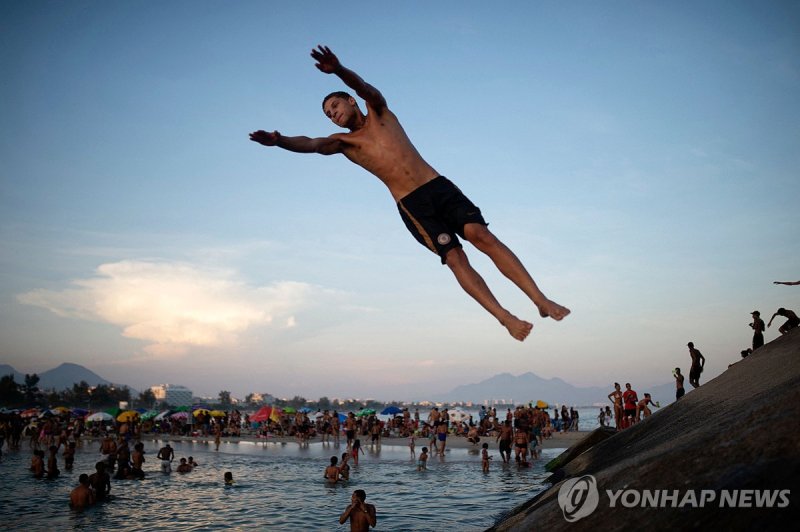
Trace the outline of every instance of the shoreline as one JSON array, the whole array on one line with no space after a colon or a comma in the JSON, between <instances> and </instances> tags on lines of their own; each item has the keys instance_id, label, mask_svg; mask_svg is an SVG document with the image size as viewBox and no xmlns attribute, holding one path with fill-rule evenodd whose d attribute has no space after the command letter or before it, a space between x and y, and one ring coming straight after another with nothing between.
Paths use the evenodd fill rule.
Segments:
<instances>
[{"instance_id":1,"label":"shoreline","mask_svg":"<svg viewBox=\"0 0 800 532\"><path fill-rule=\"evenodd\" d=\"M574 431L562 433L555 433L549 438L544 440L541 449L567 449L582 439L592 431ZM264 444L273 443L277 444L300 443L295 437L281 436L258 437L254 436L243 436L239 437L222 437L220 443L243 443ZM205 436L201 435L193 436L164 435L159 434L144 434L139 441L165 441L188 442L201 442L214 444L215 439L214 435ZM480 449L483 443L489 443L490 449L497 449L496 437L482 437L479 443L473 444L467 441L466 437L449 435L447 439L447 448L464 449ZM384 437L379 444L383 445L408 447L408 438L394 437ZM103 437L84 436L80 439L84 442L101 442ZM417 449L428 445L429 441L427 438L418 438L415 443ZM362 447L368 447L372 444L369 435L361 436ZM310 444L323 444L322 440L315 438L306 442ZM346 439L342 436L339 441L340 446L346 445ZM324 443L334 444L333 440Z\"/></svg>"}]
</instances>

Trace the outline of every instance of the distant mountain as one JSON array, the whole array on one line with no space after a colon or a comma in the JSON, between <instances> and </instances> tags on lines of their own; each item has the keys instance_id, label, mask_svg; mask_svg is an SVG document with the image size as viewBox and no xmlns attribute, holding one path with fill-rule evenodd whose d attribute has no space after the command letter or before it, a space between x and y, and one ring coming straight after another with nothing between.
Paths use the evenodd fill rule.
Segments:
<instances>
[{"instance_id":1,"label":"distant mountain","mask_svg":"<svg viewBox=\"0 0 800 532\"><path fill-rule=\"evenodd\" d=\"M454 401L471 401L479 404L487 400L503 400L519 404L530 401L543 400L551 404L563 404L579 406L590 406L596 403L608 404L608 394L612 391L612 387L577 387L566 382L559 378L545 379L530 372L515 377L509 373L499 374L478 383L458 386L449 392L436 397L437 401L447 402ZM663 405L674 401L674 384L666 384L645 389L636 386L632 386L641 399L646 391L650 393L654 401L660 401Z\"/></svg>"},{"instance_id":2,"label":"distant mountain","mask_svg":"<svg viewBox=\"0 0 800 532\"><path fill-rule=\"evenodd\" d=\"M41 390L52 390L61 391L66 388L72 388L74 384L83 381L92 386L101 384L110 385L112 383L86 368L80 365L71 363L62 363L60 366L37 374L40 379L36 386ZM0 376L12 374L18 384L24 384L25 380L25 375L17 371L11 366L3 363L0 367Z\"/></svg>"},{"instance_id":3,"label":"distant mountain","mask_svg":"<svg viewBox=\"0 0 800 532\"><path fill-rule=\"evenodd\" d=\"M83 381L92 386L101 384L110 385L112 383L86 368L80 365L71 363L62 363L60 366L43 372L39 374L40 380L38 386L41 390L50 389L54 389L60 391L66 388L71 388L74 384Z\"/></svg>"},{"instance_id":4,"label":"distant mountain","mask_svg":"<svg viewBox=\"0 0 800 532\"><path fill-rule=\"evenodd\" d=\"M14 381L18 384L24 383L24 374L18 372L11 366L7 364L0 364L0 377L10 375L14 375Z\"/></svg>"}]
</instances>

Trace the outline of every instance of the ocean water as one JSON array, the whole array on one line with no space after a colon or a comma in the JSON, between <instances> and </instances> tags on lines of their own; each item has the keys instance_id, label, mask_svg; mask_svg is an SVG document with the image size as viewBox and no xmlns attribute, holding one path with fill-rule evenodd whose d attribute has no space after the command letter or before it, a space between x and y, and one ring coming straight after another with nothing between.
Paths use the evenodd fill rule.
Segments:
<instances>
[{"instance_id":1,"label":"ocean water","mask_svg":"<svg viewBox=\"0 0 800 532\"><path fill-rule=\"evenodd\" d=\"M223 443L217 453L212 442L170 442L176 454L175 469L179 458L192 456L200 465L189 474L161 474L156 454L164 442L146 441L145 480L112 480L113 500L79 512L68 507L69 494L81 473L91 473L100 456L98 442L79 447L72 472L65 471L59 454L60 477L54 480L34 479L29 470L31 453L24 442L22 451L5 451L0 467L0 529L19 530L151 530L192 531L215 530L349 530L349 523L338 525L338 518L347 506L354 489L364 489L367 494L367 502L376 505L378 520L377 530L483 530L491 526L506 513L540 492L548 475L543 465L563 450L546 448L530 468L518 468L515 464L503 465L492 439L489 446L494 457L489 474L483 474L478 449L452 449L442 458L430 456L427 471L419 473L407 447L386 445L373 449L367 444L357 466L352 463L350 481L331 485L322 478L331 456L341 456L346 447L316 442L303 447L295 443ZM236 484L224 487L223 474L231 470Z\"/></svg>"}]
</instances>

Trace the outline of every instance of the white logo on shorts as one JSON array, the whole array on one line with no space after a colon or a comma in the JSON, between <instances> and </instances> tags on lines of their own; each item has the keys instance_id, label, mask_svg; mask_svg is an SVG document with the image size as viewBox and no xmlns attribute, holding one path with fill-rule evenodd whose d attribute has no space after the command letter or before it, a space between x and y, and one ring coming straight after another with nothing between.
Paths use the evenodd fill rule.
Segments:
<instances>
[{"instance_id":1,"label":"white logo on shorts","mask_svg":"<svg viewBox=\"0 0 800 532\"><path fill-rule=\"evenodd\" d=\"M585 475L581 477L570 479L564 482L559 490L558 497L558 501L564 515L565 520L569 522L575 522L589 515L597 508L599 501L599 494L595 477L591 475Z\"/></svg>"},{"instance_id":2,"label":"white logo on shorts","mask_svg":"<svg viewBox=\"0 0 800 532\"><path fill-rule=\"evenodd\" d=\"M438 243L443 246L449 244L451 240L451 238L449 234L445 233L442 233L438 235L437 240Z\"/></svg>"}]
</instances>

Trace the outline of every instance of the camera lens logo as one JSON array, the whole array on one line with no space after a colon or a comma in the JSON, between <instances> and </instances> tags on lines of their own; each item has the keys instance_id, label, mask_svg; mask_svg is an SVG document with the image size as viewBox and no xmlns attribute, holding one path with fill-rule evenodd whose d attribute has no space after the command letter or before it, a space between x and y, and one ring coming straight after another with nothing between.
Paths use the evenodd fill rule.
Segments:
<instances>
[{"instance_id":1,"label":"camera lens logo","mask_svg":"<svg viewBox=\"0 0 800 532\"><path fill-rule=\"evenodd\" d=\"M570 479L564 482L559 490L558 497L558 501L563 513L565 520L569 522L575 522L589 515L597 508L599 501L599 494L596 479L591 475L585 475L581 477Z\"/></svg>"}]
</instances>

